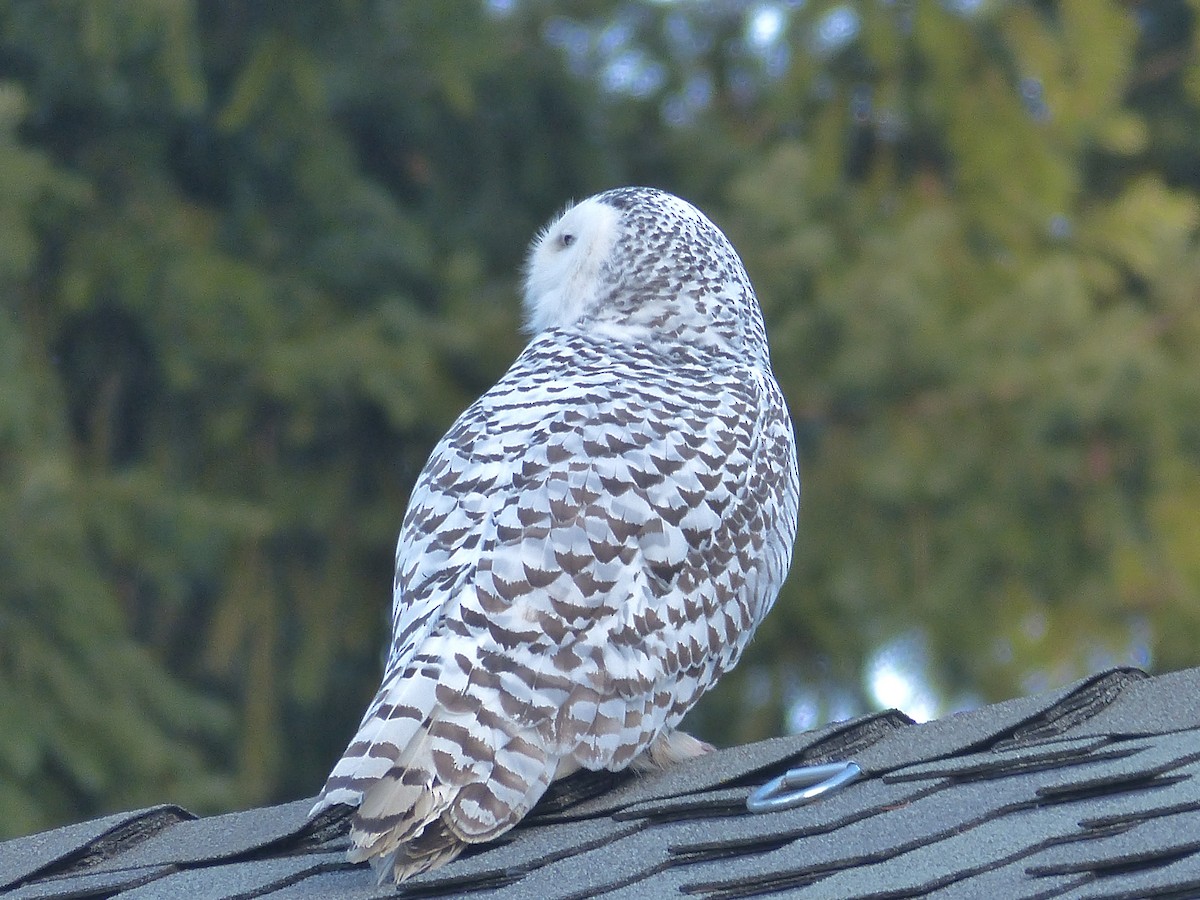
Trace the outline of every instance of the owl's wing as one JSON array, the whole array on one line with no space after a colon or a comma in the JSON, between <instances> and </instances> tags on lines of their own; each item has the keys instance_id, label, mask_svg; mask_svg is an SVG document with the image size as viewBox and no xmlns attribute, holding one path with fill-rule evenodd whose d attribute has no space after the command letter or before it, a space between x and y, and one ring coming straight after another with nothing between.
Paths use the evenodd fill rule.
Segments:
<instances>
[{"instance_id":1,"label":"owl's wing","mask_svg":"<svg viewBox=\"0 0 1200 900\"><path fill-rule=\"evenodd\" d=\"M384 685L317 804L361 801L352 834L360 856L410 874L456 855L466 843L489 840L521 820L555 776L580 767L622 769L670 728L739 655L779 589L789 561L797 509L786 499L797 474L790 424L774 382L757 371L640 373L603 368L562 380L517 368L456 422L427 465L410 504L398 551L396 637Z\"/></svg>"}]
</instances>

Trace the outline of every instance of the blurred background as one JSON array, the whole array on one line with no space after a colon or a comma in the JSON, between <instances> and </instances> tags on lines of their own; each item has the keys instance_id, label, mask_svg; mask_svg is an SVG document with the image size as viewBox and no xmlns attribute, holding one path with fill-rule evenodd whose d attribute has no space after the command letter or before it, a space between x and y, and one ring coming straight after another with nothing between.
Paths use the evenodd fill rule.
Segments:
<instances>
[{"instance_id":1,"label":"blurred background","mask_svg":"<svg viewBox=\"0 0 1200 900\"><path fill-rule=\"evenodd\" d=\"M1165 670L1200 664L1200 4L1197 0L706 0L688 2L123 0L2 0L0 29L0 837L165 800L205 812L314 795L378 684L388 621L393 547L411 484L436 439L519 353L519 271L528 240L566 202L621 183L658 185L696 202L731 236L758 288L801 449L804 496L794 571L742 665L691 715L690 728L720 744L742 742L894 705L921 719L1062 684L1113 664Z\"/></svg>"}]
</instances>

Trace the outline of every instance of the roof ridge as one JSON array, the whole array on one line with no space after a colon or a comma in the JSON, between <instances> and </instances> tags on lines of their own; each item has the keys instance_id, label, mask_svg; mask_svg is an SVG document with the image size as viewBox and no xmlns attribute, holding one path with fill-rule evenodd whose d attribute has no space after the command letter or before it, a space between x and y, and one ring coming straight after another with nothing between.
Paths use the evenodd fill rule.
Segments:
<instances>
[{"instance_id":1,"label":"roof ridge","mask_svg":"<svg viewBox=\"0 0 1200 900\"><path fill-rule=\"evenodd\" d=\"M51 875L67 874L91 867L106 860L123 854L162 831L182 822L195 820L198 816L183 808L172 804L149 808L145 813L120 824L87 845L79 855L65 858L47 868L40 874Z\"/></svg>"},{"instance_id":2,"label":"roof ridge","mask_svg":"<svg viewBox=\"0 0 1200 900\"><path fill-rule=\"evenodd\" d=\"M1113 703L1128 686L1146 680L1151 676L1136 667L1117 667L1093 675L1081 680L1070 693L1037 715L1015 726L1008 735L999 737L993 741L988 749L1001 750L1061 737L1065 732L1097 715Z\"/></svg>"},{"instance_id":3,"label":"roof ridge","mask_svg":"<svg viewBox=\"0 0 1200 900\"><path fill-rule=\"evenodd\" d=\"M0 863L12 862L25 850L31 858L8 872L8 865L0 864L0 894L38 879L73 875L121 854L179 823L195 820L196 816L182 807L171 804L163 804L140 810L110 815L99 820L62 826L43 833L16 838L0 844L0 848L10 852L11 860L0 852ZM69 835L79 835L79 843L71 849L55 850L56 839L70 840Z\"/></svg>"},{"instance_id":4,"label":"roof ridge","mask_svg":"<svg viewBox=\"0 0 1200 900\"><path fill-rule=\"evenodd\" d=\"M894 708L836 723L831 733L805 748L786 764L788 768L800 763L809 764L850 759L855 755L901 729L917 725L916 721L902 711ZM752 775L759 778L765 769Z\"/></svg>"},{"instance_id":5,"label":"roof ridge","mask_svg":"<svg viewBox=\"0 0 1200 900\"><path fill-rule=\"evenodd\" d=\"M688 894L713 900L761 893L827 900L849 897L922 896L946 900L992 896L1200 896L1200 667L1151 677L1136 669L1118 667L1034 696L1015 698L919 724L891 709L810 731L720 750L657 773L617 781L607 792L523 821L512 833L404 886L403 896L449 898L484 892L498 900L589 898L643 900ZM345 861L345 807L309 819L310 799L188 821L186 812L168 806L119 814L0 843L0 895L20 900L83 896L207 900L277 896L282 900L394 897L391 886L372 888L368 872ZM754 814L745 808L747 787L788 768L849 757L862 766L863 777L806 805ZM608 779L601 774L568 786L578 799L594 793Z\"/></svg>"}]
</instances>

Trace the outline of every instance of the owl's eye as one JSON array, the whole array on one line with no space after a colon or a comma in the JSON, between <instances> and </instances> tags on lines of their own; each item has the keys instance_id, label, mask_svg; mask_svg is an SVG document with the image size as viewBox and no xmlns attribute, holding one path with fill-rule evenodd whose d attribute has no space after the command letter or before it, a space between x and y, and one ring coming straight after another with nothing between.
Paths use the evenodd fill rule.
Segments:
<instances>
[{"instance_id":1,"label":"owl's eye","mask_svg":"<svg viewBox=\"0 0 1200 900\"><path fill-rule=\"evenodd\" d=\"M574 234L568 232L560 235L559 240L560 245L565 248L574 244L576 237Z\"/></svg>"}]
</instances>

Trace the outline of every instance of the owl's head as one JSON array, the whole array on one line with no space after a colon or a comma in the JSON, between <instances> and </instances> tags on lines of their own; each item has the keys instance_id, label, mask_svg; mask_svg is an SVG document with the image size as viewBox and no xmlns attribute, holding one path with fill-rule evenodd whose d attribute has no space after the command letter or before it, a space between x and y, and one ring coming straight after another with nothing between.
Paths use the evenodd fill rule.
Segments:
<instances>
[{"instance_id":1,"label":"owl's head","mask_svg":"<svg viewBox=\"0 0 1200 900\"><path fill-rule=\"evenodd\" d=\"M607 281L613 249L621 231L620 210L602 201L601 194L568 207L539 232L531 245L526 262L524 303L527 330L535 334L549 328L573 323L595 307L602 280Z\"/></svg>"},{"instance_id":2,"label":"owl's head","mask_svg":"<svg viewBox=\"0 0 1200 900\"><path fill-rule=\"evenodd\" d=\"M758 305L739 256L723 233L698 209L676 196L653 188L629 187L607 191L569 207L540 232L531 247L526 265L524 303L528 330L534 334L557 327L589 323L610 332L624 328L637 337L651 331L657 335L692 343L723 345L736 352L765 341Z\"/></svg>"}]
</instances>

